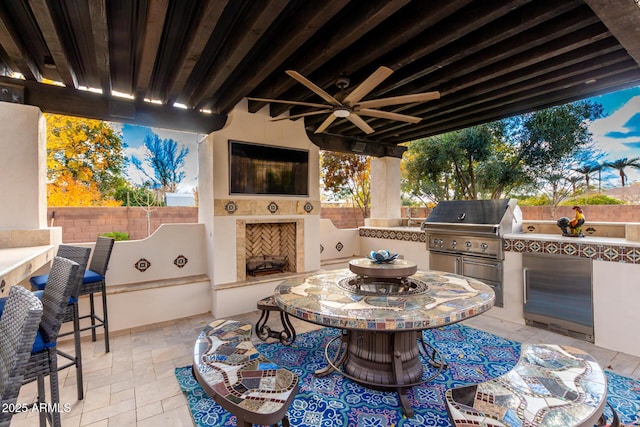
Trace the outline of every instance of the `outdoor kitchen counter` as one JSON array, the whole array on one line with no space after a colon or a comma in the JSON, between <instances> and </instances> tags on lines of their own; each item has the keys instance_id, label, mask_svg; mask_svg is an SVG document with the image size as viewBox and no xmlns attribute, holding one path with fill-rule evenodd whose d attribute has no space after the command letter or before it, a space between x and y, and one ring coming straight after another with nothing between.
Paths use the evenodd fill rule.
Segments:
<instances>
[{"instance_id":1,"label":"outdoor kitchen counter","mask_svg":"<svg viewBox=\"0 0 640 427\"><path fill-rule=\"evenodd\" d=\"M53 251L54 247L50 245L43 246L0 248L0 296L7 296L10 287L17 284L28 277L53 258Z\"/></svg>"},{"instance_id":2,"label":"outdoor kitchen counter","mask_svg":"<svg viewBox=\"0 0 640 427\"><path fill-rule=\"evenodd\" d=\"M504 307L495 307L486 315L506 320L524 324L523 296L523 255L533 253L544 254L552 257L557 256L560 261L567 256L591 259L594 336L596 345L607 349L621 352L640 357L640 329L627 326L640 324L640 311L638 307L640 296L640 242L619 238L589 236L582 238L564 237L558 234L513 233L504 235L505 252L504 269L505 284L504 289Z\"/></svg>"}]
</instances>

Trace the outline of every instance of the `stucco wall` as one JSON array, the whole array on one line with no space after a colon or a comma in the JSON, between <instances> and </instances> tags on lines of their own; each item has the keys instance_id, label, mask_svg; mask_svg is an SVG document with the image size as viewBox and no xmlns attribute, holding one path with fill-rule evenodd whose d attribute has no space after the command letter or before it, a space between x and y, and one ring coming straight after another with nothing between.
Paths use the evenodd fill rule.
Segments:
<instances>
[{"instance_id":1,"label":"stucco wall","mask_svg":"<svg viewBox=\"0 0 640 427\"><path fill-rule=\"evenodd\" d=\"M16 104L0 101L0 197L2 204L0 211L0 229L38 229L46 227L46 151L45 147L46 125L44 117L37 107Z\"/></svg>"}]
</instances>

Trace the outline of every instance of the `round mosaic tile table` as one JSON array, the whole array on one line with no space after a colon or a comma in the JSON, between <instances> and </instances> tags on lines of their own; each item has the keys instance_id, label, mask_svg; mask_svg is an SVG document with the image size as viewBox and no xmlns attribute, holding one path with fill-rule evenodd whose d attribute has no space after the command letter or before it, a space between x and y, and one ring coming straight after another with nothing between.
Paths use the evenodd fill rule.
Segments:
<instances>
[{"instance_id":1,"label":"round mosaic tile table","mask_svg":"<svg viewBox=\"0 0 640 427\"><path fill-rule=\"evenodd\" d=\"M302 320L343 330L340 347L331 358L329 354L330 341L325 352L328 363L328 367L315 373L323 376L336 370L347 377L371 388L396 389L406 415L411 417L413 412L406 396L406 389L432 378L423 378L422 356L427 355L429 362L440 369L447 366L442 359L437 360L435 349L431 348L431 354L422 338L421 331L454 323L481 314L493 306L495 295L491 287L477 280L449 273L426 270L419 270L409 278L422 284L423 290L417 293L389 295L356 293L347 287L341 285L355 276L348 268L324 273L290 278L277 285L275 292L275 302L282 310Z\"/></svg>"}]
</instances>

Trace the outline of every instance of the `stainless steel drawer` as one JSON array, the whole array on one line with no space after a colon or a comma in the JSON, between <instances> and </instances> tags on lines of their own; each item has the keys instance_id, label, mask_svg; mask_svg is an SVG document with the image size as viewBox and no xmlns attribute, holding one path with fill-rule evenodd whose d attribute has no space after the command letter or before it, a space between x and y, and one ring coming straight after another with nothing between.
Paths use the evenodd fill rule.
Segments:
<instances>
[{"instance_id":1,"label":"stainless steel drawer","mask_svg":"<svg viewBox=\"0 0 640 427\"><path fill-rule=\"evenodd\" d=\"M494 260L487 260L475 257L474 258L466 257L462 257L462 275L472 277L481 280L486 280L496 282L502 282L502 262Z\"/></svg>"}]
</instances>

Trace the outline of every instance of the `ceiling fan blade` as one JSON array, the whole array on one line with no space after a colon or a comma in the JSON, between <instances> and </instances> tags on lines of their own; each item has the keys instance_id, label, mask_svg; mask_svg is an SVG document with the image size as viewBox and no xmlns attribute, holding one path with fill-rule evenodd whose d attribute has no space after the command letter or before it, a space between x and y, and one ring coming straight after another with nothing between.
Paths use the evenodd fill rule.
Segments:
<instances>
[{"instance_id":1,"label":"ceiling fan blade","mask_svg":"<svg viewBox=\"0 0 640 427\"><path fill-rule=\"evenodd\" d=\"M369 126L361 117L354 113L349 114L351 115L345 117L364 132L367 134L370 134L374 132L374 129Z\"/></svg>"},{"instance_id":2,"label":"ceiling fan blade","mask_svg":"<svg viewBox=\"0 0 640 427\"><path fill-rule=\"evenodd\" d=\"M294 105L306 106L320 108L327 108L328 106L324 104L312 103L308 102L292 101L282 100L263 98L258 98L248 97L247 99L251 101L267 102L272 103L278 103Z\"/></svg>"},{"instance_id":3,"label":"ceiling fan blade","mask_svg":"<svg viewBox=\"0 0 640 427\"><path fill-rule=\"evenodd\" d=\"M364 116L373 117L392 120L412 123L416 123L420 122L423 118L412 116L391 112L381 110L369 109L358 109L357 113Z\"/></svg>"},{"instance_id":4,"label":"ceiling fan blade","mask_svg":"<svg viewBox=\"0 0 640 427\"><path fill-rule=\"evenodd\" d=\"M323 132L335 121L336 117L335 115L331 114L330 114L320 126L316 129L314 133L319 133Z\"/></svg>"},{"instance_id":5,"label":"ceiling fan blade","mask_svg":"<svg viewBox=\"0 0 640 427\"><path fill-rule=\"evenodd\" d=\"M285 116L271 119L269 120L271 121L292 120L303 117L327 113L331 113L332 110L328 109L324 109L326 110L320 110L303 113L298 114L289 116Z\"/></svg>"},{"instance_id":6,"label":"ceiling fan blade","mask_svg":"<svg viewBox=\"0 0 640 427\"><path fill-rule=\"evenodd\" d=\"M296 71L290 70L285 71L289 76L293 78L302 84L315 93L327 102L332 105L337 106L341 105L340 102L321 88Z\"/></svg>"},{"instance_id":7,"label":"ceiling fan blade","mask_svg":"<svg viewBox=\"0 0 640 427\"><path fill-rule=\"evenodd\" d=\"M358 86L344 99L343 103L347 105L353 105L359 101L378 85L392 74L394 71L387 67L381 66L364 81Z\"/></svg>"},{"instance_id":8,"label":"ceiling fan blade","mask_svg":"<svg viewBox=\"0 0 640 427\"><path fill-rule=\"evenodd\" d=\"M370 100L362 102L356 105L362 109L380 107L401 104L408 103L423 102L440 98L440 94L437 90L433 92L429 92L385 98Z\"/></svg>"}]
</instances>

